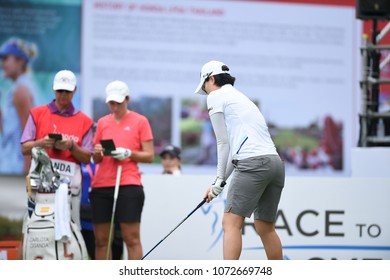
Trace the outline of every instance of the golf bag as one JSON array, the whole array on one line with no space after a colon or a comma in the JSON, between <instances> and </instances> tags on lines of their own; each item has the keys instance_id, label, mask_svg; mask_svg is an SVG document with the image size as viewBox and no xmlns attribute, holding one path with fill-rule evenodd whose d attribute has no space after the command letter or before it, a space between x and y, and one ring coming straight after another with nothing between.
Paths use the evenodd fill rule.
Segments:
<instances>
[{"instance_id":1,"label":"golf bag","mask_svg":"<svg viewBox=\"0 0 390 280\"><path fill-rule=\"evenodd\" d=\"M83 237L79 228L70 218L70 199L71 195L70 186L70 180L65 177L61 178L59 174L53 167L52 163L45 150L41 148L33 148L32 152L33 160L32 164L34 164L31 172L27 177L27 191L29 196L28 201L29 206L28 217L25 221L25 228L23 246L23 259L30 260L38 259L47 260L84 260L88 259L88 255Z\"/></svg>"}]
</instances>

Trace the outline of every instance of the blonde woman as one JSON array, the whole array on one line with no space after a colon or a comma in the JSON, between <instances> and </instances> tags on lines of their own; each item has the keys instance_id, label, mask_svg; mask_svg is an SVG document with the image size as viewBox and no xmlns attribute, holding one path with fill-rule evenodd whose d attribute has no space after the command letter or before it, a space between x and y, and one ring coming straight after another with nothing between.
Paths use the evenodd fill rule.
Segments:
<instances>
[{"instance_id":1,"label":"blonde woman","mask_svg":"<svg viewBox=\"0 0 390 280\"><path fill-rule=\"evenodd\" d=\"M2 156L0 158L0 173L7 174L27 174L30 161L30 156L23 157L20 147L20 139L28 118L30 110L35 104L34 96L37 91L30 74L30 66L31 61L37 54L37 49L35 44L16 38L11 38L4 43L0 49L1 66L4 78L11 80L12 84L9 92L4 92L1 100L0 129L0 135Z\"/></svg>"}]
</instances>

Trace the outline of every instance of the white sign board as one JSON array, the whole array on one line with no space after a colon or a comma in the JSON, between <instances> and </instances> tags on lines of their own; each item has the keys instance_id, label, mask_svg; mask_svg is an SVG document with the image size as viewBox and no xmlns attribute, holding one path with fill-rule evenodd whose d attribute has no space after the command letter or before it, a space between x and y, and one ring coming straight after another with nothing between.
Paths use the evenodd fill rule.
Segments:
<instances>
[{"instance_id":1,"label":"white sign board","mask_svg":"<svg viewBox=\"0 0 390 280\"><path fill-rule=\"evenodd\" d=\"M114 2L108 1L92 0L83 2L82 81L82 110L97 119L108 110L104 101L106 85L113 80L122 80L129 85L131 98L130 107L135 104L139 110L147 114L154 133L156 150L169 142L182 146L182 157L196 168L200 159L196 158L192 140L198 144L199 132L194 128L186 139L183 118L193 118L191 124L202 130L203 135L208 131L200 126L204 120L202 107L206 97L193 94L198 83L201 66L209 60L219 60L226 63L237 80L236 86L258 104L269 125L276 144L287 161L286 169L287 175L337 175L350 175L350 147L357 144L357 102L359 94L357 76L361 27L356 19L354 7L261 2L253 1L154 1L119 0ZM201 100L198 105L195 101L187 101L192 98Z\"/></svg>"},{"instance_id":2,"label":"white sign board","mask_svg":"<svg viewBox=\"0 0 390 280\"><path fill-rule=\"evenodd\" d=\"M276 223L278 233L282 241L284 257L288 259L297 259L301 260L312 259L390 259L390 221L386 213L390 213L390 180L373 178L288 178L282 196L278 217ZM141 227L141 237L145 254L183 220L201 201L208 185L214 178L207 176L183 176L179 177L167 176L143 176L146 198ZM210 204L205 204L164 240L147 258L152 259L222 259L222 244L223 236L222 223L223 211L227 190ZM243 248L241 259L266 259L262 245L254 230L251 219L246 219L243 231Z\"/></svg>"}]
</instances>

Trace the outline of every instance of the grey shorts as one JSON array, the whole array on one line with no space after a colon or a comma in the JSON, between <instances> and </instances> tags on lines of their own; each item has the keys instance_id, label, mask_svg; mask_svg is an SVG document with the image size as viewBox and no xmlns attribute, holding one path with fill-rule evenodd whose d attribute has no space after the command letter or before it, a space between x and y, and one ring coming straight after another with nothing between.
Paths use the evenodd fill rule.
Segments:
<instances>
[{"instance_id":1,"label":"grey shorts","mask_svg":"<svg viewBox=\"0 0 390 280\"><path fill-rule=\"evenodd\" d=\"M270 222L275 222L279 203L285 179L285 171L284 164L278 155L265 155L237 161L233 161L234 169L227 196L227 203L225 208L225 212L230 212L245 217L249 217L254 213L254 219L264 220Z\"/></svg>"}]
</instances>

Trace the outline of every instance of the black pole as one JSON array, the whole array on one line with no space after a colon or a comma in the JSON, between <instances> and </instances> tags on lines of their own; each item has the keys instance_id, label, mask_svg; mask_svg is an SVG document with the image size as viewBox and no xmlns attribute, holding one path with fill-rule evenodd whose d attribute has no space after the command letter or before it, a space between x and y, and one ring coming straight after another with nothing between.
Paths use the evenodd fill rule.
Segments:
<instances>
[{"instance_id":1,"label":"black pole","mask_svg":"<svg viewBox=\"0 0 390 280\"><path fill-rule=\"evenodd\" d=\"M370 75L374 80L378 80L380 77L380 59L381 55L380 50L373 49L370 53L371 60ZM374 112L378 112L379 108L379 91L380 87L379 83L373 83L370 90L369 101L367 105L369 110L368 111ZM367 133L371 136L375 136L377 132L377 128L378 118L372 119L367 119ZM373 46L377 46L377 35L379 34L378 25L377 19L373 19L372 42Z\"/></svg>"},{"instance_id":2,"label":"black pole","mask_svg":"<svg viewBox=\"0 0 390 280\"><path fill-rule=\"evenodd\" d=\"M380 50L374 50L373 52L372 65L372 76L375 80L380 78L380 59L381 55ZM372 111L377 112L378 112L379 106L379 83L375 83L372 87ZM377 19L373 19L373 26L372 35L373 45L376 46L377 42L376 38L379 33L379 31L377 25Z\"/></svg>"}]
</instances>

